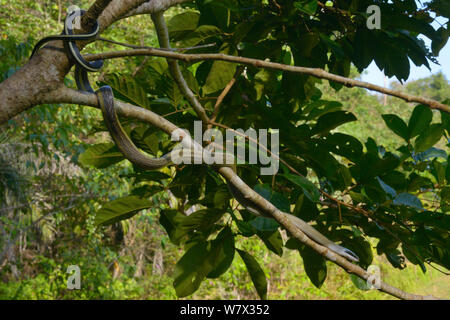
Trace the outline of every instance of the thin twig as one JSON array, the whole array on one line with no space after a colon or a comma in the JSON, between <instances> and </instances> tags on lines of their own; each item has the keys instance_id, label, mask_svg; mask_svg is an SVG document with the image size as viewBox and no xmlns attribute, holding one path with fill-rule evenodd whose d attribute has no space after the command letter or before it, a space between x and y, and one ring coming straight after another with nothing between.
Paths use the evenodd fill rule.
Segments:
<instances>
[{"instance_id":1,"label":"thin twig","mask_svg":"<svg viewBox=\"0 0 450 320\"><path fill-rule=\"evenodd\" d=\"M205 48L214 47L217 43L213 43L207 44L194 46L181 48L159 48L148 46L142 46L130 44L113 40L105 38L99 36L95 39L97 40L105 42L131 48L134 49L155 49L174 52L187 51L197 49L201 49Z\"/></svg>"},{"instance_id":2,"label":"thin twig","mask_svg":"<svg viewBox=\"0 0 450 320\"><path fill-rule=\"evenodd\" d=\"M210 118L210 121L214 122L216 119L218 115L219 111L219 109L224 99L231 89L236 82L238 77L239 77L242 72L244 68L242 67L238 67L233 77L227 84L217 99L214 107L213 112Z\"/></svg>"}]
</instances>

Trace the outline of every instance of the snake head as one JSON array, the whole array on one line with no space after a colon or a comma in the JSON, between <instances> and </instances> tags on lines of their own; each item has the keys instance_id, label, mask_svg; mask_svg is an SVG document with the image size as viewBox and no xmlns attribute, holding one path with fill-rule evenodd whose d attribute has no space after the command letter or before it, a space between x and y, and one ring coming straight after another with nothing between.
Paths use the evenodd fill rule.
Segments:
<instances>
[{"instance_id":1,"label":"snake head","mask_svg":"<svg viewBox=\"0 0 450 320\"><path fill-rule=\"evenodd\" d=\"M341 255L350 260L354 262L359 262L359 257L352 251L346 248L342 247L342 251L340 253Z\"/></svg>"}]
</instances>

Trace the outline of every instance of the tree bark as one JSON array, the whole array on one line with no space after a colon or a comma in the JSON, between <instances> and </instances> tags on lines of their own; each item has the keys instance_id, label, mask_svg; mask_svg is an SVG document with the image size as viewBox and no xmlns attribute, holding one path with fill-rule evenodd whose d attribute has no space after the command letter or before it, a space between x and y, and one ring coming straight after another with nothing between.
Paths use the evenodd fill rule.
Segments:
<instances>
[{"instance_id":1,"label":"tree bark","mask_svg":"<svg viewBox=\"0 0 450 320\"><path fill-rule=\"evenodd\" d=\"M62 41L52 41L44 48L40 50L19 70L0 84L0 124L4 123L18 114L34 106L48 102L47 95L63 86L63 80L73 65L66 55ZM89 15L89 19L82 19L82 28L88 28L90 22L97 14L100 27L100 32L122 17L127 13L143 4L146 0L115 0L109 1L101 0L97 0L92 7L88 11ZM155 0L150 3L154 3L153 9L163 8L167 9L170 5L179 3L179 1L169 0ZM84 42L79 44L81 50L88 42Z\"/></svg>"}]
</instances>

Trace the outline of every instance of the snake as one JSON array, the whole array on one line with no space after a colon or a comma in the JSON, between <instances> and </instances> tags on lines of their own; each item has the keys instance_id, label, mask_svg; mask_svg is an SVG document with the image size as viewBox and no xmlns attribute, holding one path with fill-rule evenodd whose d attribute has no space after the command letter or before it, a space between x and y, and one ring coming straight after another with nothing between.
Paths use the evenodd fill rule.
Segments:
<instances>
[{"instance_id":1,"label":"snake","mask_svg":"<svg viewBox=\"0 0 450 320\"><path fill-rule=\"evenodd\" d=\"M102 86L95 92L90 84L87 72L94 72L100 70L103 65L103 60L86 61L81 54L76 42L80 40L91 40L96 38L99 32L99 25L97 21L90 32L83 34L75 34L73 26L74 19L83 15L86 11L79 9L69 12L64 23L64 31L59 35L49 36L39 41L34 48L31 57L47 42L55 40L61 40L67 43L68 54L70 59L75 63L75 72L74 77L79 91L96 94L102 113L105 124L113 140L126 159L140 168L148 170L157 170L173 164L174 152L172 151L160 157L151 157L140 150L132 141L128 136L121 124L118 117L114 100L114 96L112 88L107 85ZM359 262L358 256L350 250L335 243L326 237L305 221L294 215L283 212L288 220L314 241L347 259L354 262ZM248 211L257 216L267 216L260 210L235 187L229 182L227 182L228 189L232 196ZM236 167L234 164L231 166L236 173Z\"/></svg>"}]
</instances>

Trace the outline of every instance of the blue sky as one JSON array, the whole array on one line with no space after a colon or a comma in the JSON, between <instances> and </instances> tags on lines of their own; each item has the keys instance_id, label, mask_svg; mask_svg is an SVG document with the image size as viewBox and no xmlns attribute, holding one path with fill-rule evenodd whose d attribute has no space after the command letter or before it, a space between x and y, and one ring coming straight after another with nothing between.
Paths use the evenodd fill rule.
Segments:
<instances>
[{"instance_id":1,"label":"blue sky","mask_svg":"<svg viewBox=\"0 0 450 320\"><path fill-rule=\"evenodd\" d=\"M440 65L435 64L430 62L431 71L424 66L418 67L410 60L411 69L410 74L408 81L411 81L430 76L432 74L442 71L448 80L450 81L450 43L446 43L448 44L442 49L438 58ZM382 86L384 86L385 77L383 72L379 70L375 62L372 62L366 70L367 73L364 73L361 77L362 80L365 81ZM395 77L386 79L387 84L393 81L398 81Z\"/></svg>"},{"instance_id":2,"label":"blue sky","mask_svg":"<svg viewBox=\"0 0 450 320\"><path fill-rule=\"evenodd\" d=\"M446 79L450 81L450 40L442 50L441 49L438 59L439 65L429 62L430 64L431 72L426 66L418 67L410 60L411 69L410 70L410 75L407 81L411 81L427 77L438 72L442 71L446 78ZM362 80L368 82L382 86L384 86L386 80L387 87L391 81L399 81L394 77L385 79L385 76L383 72L379 70L375 62L372 62L361 77ZM424 37L419 37L424 40L426 45L430 48L431 42L428 38ZM439 28L441 26L436 22L432 24L435 29ZM440 24L444 24L447 19L439 19Z\"/></svg>"}]
</instances>

